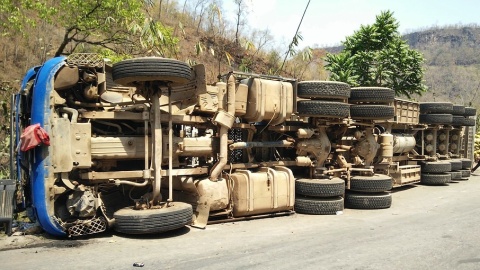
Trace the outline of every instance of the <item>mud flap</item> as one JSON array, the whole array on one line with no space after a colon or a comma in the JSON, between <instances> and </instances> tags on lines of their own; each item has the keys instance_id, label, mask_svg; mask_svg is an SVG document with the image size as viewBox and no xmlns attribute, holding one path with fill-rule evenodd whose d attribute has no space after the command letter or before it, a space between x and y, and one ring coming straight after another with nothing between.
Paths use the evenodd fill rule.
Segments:
<instances>
[{"instance_id":1,"label":"mud flap","mask_svg":"<svg viewBox=\"0 0 480 270\"><path fill-rule=\"evenodd\" d=\"M205 229L206 225L207 225L209 216L210 208L210 200L209 200L204 196L200 196L199 199L198 204L194 212L195 218L192 223L192 227L203 229Z\"/></svg>"},{"instance_id":2,"label":"mud flap","mask_svg":"<svg viewBox=\"0 0 480 270\"><path fill-rule=\"evenodd\" d=\"M188 191L198 195L198 199L196 208L194 208L194 217L191 226L196 228L205 229L206 225L207 225L210 211L210 200L204 196L200 196L197 188L192 177L184 177L181 182L184 189Z\"/></svg>"}]
</instances>

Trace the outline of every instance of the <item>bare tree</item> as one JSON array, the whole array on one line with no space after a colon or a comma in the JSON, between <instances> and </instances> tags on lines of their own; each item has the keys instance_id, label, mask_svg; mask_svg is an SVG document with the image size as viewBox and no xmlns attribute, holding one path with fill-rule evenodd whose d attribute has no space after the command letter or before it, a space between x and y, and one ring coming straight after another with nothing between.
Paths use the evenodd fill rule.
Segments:
<instances>
[{"instance_id":1,"label":"bare tree","mask_svg":"<svg viewBox=\"0 0 480 270\"><path fill-rule=\"evenodd\" d=\"M246 23L245 17L248 15L248 11L246 3L246 0L234 0L236 6L235 15L236 16L235 21L236 26L235 35L235 42L238 47L239 44L239 37L241 29Z\"/></svg>"}]
</instances>

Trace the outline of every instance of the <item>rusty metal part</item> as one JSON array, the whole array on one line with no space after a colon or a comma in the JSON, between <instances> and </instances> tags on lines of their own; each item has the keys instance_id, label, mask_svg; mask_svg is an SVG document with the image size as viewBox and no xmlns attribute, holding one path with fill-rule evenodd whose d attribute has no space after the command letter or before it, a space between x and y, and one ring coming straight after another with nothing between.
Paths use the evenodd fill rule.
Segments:
<instances>
[{"instance_id":1,"label":"rusty metal part","mask_svg":"<svg viewBox=\"0 0 480 270\"><path fill-rule=\"evenodd\" d=\"M297 155L304 156L308 154L312 155L316 158L316 163L315 163L317 167L322 167L329 154L331 150L331 144L329 139L326 133L325 127L318 127L318 135L313 137L309 139L299 140L296 146L297 148Z\"/></svg>"},{"instance_id":2,"label":"rusty metal part","mask_svg":"<svg viewBox=\"0 0 480 270\"><path fill-rule=\"evenodd\" d=\"M153 94L152 98L153 120L152 126L153 138L153 150L154 148L153 157L154 170L153 197L153 205L156 205L161 199L160 188L161 190L161 174L162 152L162 146L163 148L162 139L163 138L160 119L160 106L159 101L160 95L160 91L158 91Z\"/></svg>"},{"instance_id":3,"label":"rusty metal part","mask_svg":"<svg viewBox=\"0 0 480 270\"><path fill-rule=\"evenodd\" d=\"M149 116L148 107L144 104L144 109L142 115L144 122L144 153L145 151L144 160L144 179L147 180L152 176L149 172L148 175L148 179L146 178L147 174L147 171L150 172L149 165L149 138L148 132L149 128L149 122L150 118Z\"/></svg>"},{"instance_id":4,"label":"rusty metal part","mask_svg":"<svg viewBox=\"0 0 480 270\"><path fill-rule=\"evenodd\" d=\"M373 129L366 129L363 135L355 134L356 139L358 136L358 141L355 145L354 148L354 152L360 156L364 158L364 164L365 166L369 166L372 162L375 157L376 154L379 147L379 144L376 142L375 137L373 134Z\"/></svg>"},{"instance_id":5,"label":"rusty metal part","mask_svg":"<svg viewBox=\"0 0 480 270\"><path fill-rule=\"evenodd\" d=\"M310 138L315 134L315 130L307 128L299 128L296 133L298 138L301 138L306 139Z\"/></svg>"},{"instance_id":6,"label":"rusty metal part","mask_svg":"<svg viewBox=\"0 0 480 270\"><path fill-rule=\"evenodd\" d=\"M217 181L220 175L223 168L228 162L228 127L220 124L220 129L219 133L220 139L220 146L219 159L212 169L211 174L209 178L213 181ZM235 113L235 80L234 75L230 74L227 80L227 112L232 115L236 114Z\"/></svg>"},{"instance_id":7,"label":"rusty metal part","mask_svg":"<svg viewBox=\"0 0 480 270\"><path fill-rule=\"evenodd\" d=\"M145 176L145 171L141 170L137 170L133 171L120 171L98 172L94 171L80 174L80 178L84 180L88 180L91 182L105 182L105 180L114 179L143 179ZM172 175L176 176L189 175L203 175L208 173L208 167L196 167L198 168L180 169L175 169L171 171ZM168 170L161 170L161 176L163 177L169 175Z\"/></svg>"},{"instance_id":8,"label":"rusty metal part","mask_svg":"<svg viewBox=\"0 0 480 270\"><path fill-rule=\"evenodd\" d=\"M393 152L397 154L410 152L410 151L414 149L416 142L415 138L413 135L405 134L393 134L394 138L393 145Z\"/></svg>"},{"instance_id":9,"label":"rusty metal part","mask_svg":"<svg viewBox=\"0 0 480 270\"><path fill-rule=\"evenodd\" d=\"M66 107L60 107L59 110L61 112L65 112L71 114L71 123L77 123L79 114L78 110L72 108Z\"/></svg>"},{"instance_id":10,"label":"rusty metal part","mask_svg":"<svg viewBox=\"0 0 480 270\"><path fill-rule=\"evenodd\" d=\"M137 187L141 187L148 186L146 185L150 182L146 179L144 182L140 183L134 182L133 181L121 180L120 180L117 179L112 181L116 184L114 185L128 185Z\"/></svg>"},{"instance_id":11,"label":"rusty metal part","mask_svg":"<svg viewBox=\"0 0 480 270\"><path fill-rule=\"evenodd\" d=\"M222 219L217 219L209 221L208 224L211 225L216 224L229 222L244 221L257 219L264 218L271 218L281 216L286 216L291 215L296 213L292 210L290 211L289 211L274 213L265 214L252 216L228 218Z\"/></svg>"},{"instance_id":12,"label":"rusty metal part","mask_svg":"<svg viewBox=\"0 0 480 270\"><path fill-rule=\"evenodd\" d=\"M253 148L257 147L261 148L288 147L293 147L294 143L295 142L284 140L280 141L262 142L236 142L229 145L229 150L245 149Z\"/></svg>"},{"instance_id":13,"label":"rusty metal part","mask_svg":"<svg viewBox=\"0 0 480 270\"><path fill-rule=\"evenodd\" d=\"M169 107L168 105L169 111L168 132L168 140L169 144L168 149L168 168L169 172L168 176L169 184L169 196L167 200L169 203L173 201L173 177L171 172L173 169L173 138L172 117L172 102L169 102ZM169 83L168 88L168 97L170 100L171 96L171 86Z\"/></svg>"},{"instance_id":14,"label":"rusty metal part","mask_svg":"<svg viewBox=\"0 0 480 270\"><path fill-rule=\"evenodd\" d=\"M80 117L87 119L105 119L128 120L132 120L143 121L144 119L141 113L132 112L124 111L86 111L80 113ZM208 121L206 117L199 116L183 115L172 115L172 119L173 123L178 124L206 124ZM162 115L160 116L161 122L168 122L168 115Z\"/></svg>"}]
</instances>

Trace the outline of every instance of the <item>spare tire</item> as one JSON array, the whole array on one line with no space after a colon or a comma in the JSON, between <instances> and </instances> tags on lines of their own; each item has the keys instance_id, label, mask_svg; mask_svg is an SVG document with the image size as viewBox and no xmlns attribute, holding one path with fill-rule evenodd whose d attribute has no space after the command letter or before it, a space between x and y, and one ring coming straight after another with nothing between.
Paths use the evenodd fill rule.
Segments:
<instances>
[{"instance_id":1,"label":"spare tire","mask_svg":"<svg viewBox=\"0 0 480 270\"><path fill-rule=\"evenodd\" d=\"M319 99L322 98L346 98L350 97L350 87L347 83L331 81L302 81L297 84L297 96L303 98Z\"/></svg>"},{"instance_id":2,"label":"spare tire","mask_svg":"<svg viewBox=\"0 0 480 270\"><path fill-rule=\"evenodd\" d=\"M154 81L162 81L171 83L172 86L177 86L185 84L193 79L193 73L191 67L184 62L173 59L156 57L144 57L140 58L137 58L125 60L114 64L112 68L112 77L115 82L127 86L137 86L139 82Z\"/></svg>"},{"instance_id":3,"label":"spare tire","mask_svg":"<svg viewBox=\"0 0 480 270\"><path fill-rule=\"evenodd\" d=\"M452 114L454 115L458 115L463 116L465 113L465 106L461 105L453 105L453 107Z\"/></svg>"},{"instance_id":4,"label":"spare tire","mask_svg":"<svg viewBox=\"0 0 480 270\"><path fill-rule=\"evenodd\" d=\"M462 175L461 180L468 180L468 179L471 175L471 171L469 170L462 169L461 171L460 169L461 175Z\"/></svg>"},{"instance_id":5,"label":"spare tire","mask_svg":"<svg viewBox=\"0 0 480 270\"><path fill-rule=\"evenodd\" d=\"M345 207L355 209L379 209L390 208L392 203L392 197L390 192L372 193L366 193L354 192L350 191L345 193Z\"/></svg>"},{"instance_id":6,"label":"spare tire","mask_svg":"<svg viewBox=\"0 0 480 270\"><path fill-rule=\"evenodd\" d=\"M448 160L451 164L451 171L457 171L462 169L462 161L459 159L450 159L452 160Z\"/></svg>"},{"instance_id":7,"label":"spare tire","mask_svg":"<svg viewBox=\"0 0 480 270\"><path fill-rule=\"evenodd\" d=\"M351 105L350 110L350 115L352 119L359 119L380 120L392 119L395 115L394 107L386 105L378 105L364 104L359 105Z\"/></svg>"},{"instance_id":8,"label":"spare tire","mask_svg":"<svg viewBox=\"0 0 480 270\"><path fill-rule=\"evenodd\" d=\"M466 118L468 117L454 115L453 118L452 125L457 126L475 126L476 124L476 119L472 118Z\"/></svg>"},{"instance_id":9,"label":"spare tire","mask_svg":"<svg viewBox=\"0 0 480 270\"><path fill-rule=\"evenodd\" d=\"M460 180L461 180L462 176L462 173L459 171L453 171L449 172L446 173L449 173L451 176L451 181Z\"/></svg>"},{"instance_id":10,"label":"spare tire","mask_svg":"<svg viewBox=\"0 0 480 270\"><path fill-rule=\"evenodd\" d=\"M452 114L453 110L453 104L450 102L422 102L424 103L420 103L420 113L423 114Z\"/></svg>"},{"instance_id":11,"label":"spare tire","mask_svg":"<svg viewBox=\"0 0 480 270\"><path fill-rule=\"evenodd\" d=\"M421 172L424 173L442 173L451 171L451 163L447 161L438 161L434 162L426 161L424 162L420 162L421 168Z\"/></svg>"},{"instance_id":12,"label":"spare tire","mask_svg":"<svg viewBox=\"0 0 480 270\"><path fill-rule=\"evenodd\" d=\"M460 159L462 162L462 169L469 170L472 168L472 160L465 158Z\"/></svg>"},{"instance_id":13,"label":"spare tire","mask_svg":"<svg viewBox=\"0 0 480 270\"><path fill-rule=\"evenodd\" d=\"M436 173L438 174L422 173L421 176L421 183L427 185L444 185L450 182L451 182L451 174L448 172L444 173Z\"/></svg>"},{"instance_id":14,"label":"spare tire","mask_svg":"<svg viewBox=\"0 0 480 270\"><path fill-rule=\"evenodd\" d=\"M467 116L476 116L476 109L471 107L465 107L465 113L462 115Z\"/></svg>"},{"instance_id":15,"label":"spare tire","mask_svg":"<svg viewBox=\"0 0 480 270\"><path fill-rule=\"evenodd\" d=\"M349 117L350 105L342 102L324 101L316 100L303 100L297 102L297 110L299 116L320 117L333 118L344 118Z\"/></svg>"},{"instance_id":16,"label":"spare tire","mask_svg":"<svg viewBox=\"0 0 480 270\"><path fill-rule=\"evenodd\" d=\"M296 194L307 196L316 197L327 197L342 196L345 191L345 181L339 178L335 178L331 179L299 179L295 181L295 188Z\"/></svg>"},{"instance_id":17,"label":"spare tire","mask_svg":"<svg viewBox=\"0 0 480 270\"><path fill-rule=\"evenodd\" d=\"M121 233L130 234L148 234L165 232L183 227L191 223L193 215L192 205L180 202L174 202L171 206L157 209L136 210L131 207L127 207L119 210L114 213L115 222L114 225L114 230Z\"/></svg>"},{"instance_id":18,"label":"spare tire","mask_svg":"<svg viewBox=\"0 0 480 270\"><path fill-rule=\"evenodd\" d=\"M384 103L393 102L395 98L395 92L393 89L381 87L355 87L351 89L349 103L356 103L361 102Z\"/></svg>"},{"instance_id":19,"label":"spare tire","mask_svg":"<svg viewBox=\"0 0 480 270\"><path fill-rule=\"evenodd\" d=\"M419 122L425 124L432 124L447 125L451 125L453 121L453 116L450 114L420 114L419 117Z\"/></svg>"},{"instance_id":20,"label":"spare tire","mask_svg":"<svg viewBox=\"0 0 480 270\"><path fill-rule=\"evenodd\" d=\"M376 174L372 176L357 176L351 177L350 182L350 190L354 191L365 192L382 192L387 191L392 189L393 185L392 177L386 175Z\"/></svg>"},{"instance_id":21,"label":"spare tire","mask_svg":"<svg viewBox=\"0 0 480 270\"><path fill-rule=\"evenodd\" d=\"M337 196L339 197L322 198L318 198L301 196L297 196L295 199L295 204L294 208L297 213L305 214L322 215L334 215L339 212L344 210L344 201L343 197Z\"/></svg>"}]
</instances>

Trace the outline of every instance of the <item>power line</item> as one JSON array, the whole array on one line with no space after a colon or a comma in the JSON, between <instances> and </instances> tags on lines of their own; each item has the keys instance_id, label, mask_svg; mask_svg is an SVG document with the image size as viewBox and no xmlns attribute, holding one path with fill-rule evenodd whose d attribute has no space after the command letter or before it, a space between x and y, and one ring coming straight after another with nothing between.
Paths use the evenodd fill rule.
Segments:
<instances>
[{"instance_id":1,"label":"power line","mask_svg":"<svg viewBox=\"0 0 480 270\"><path fill-rule=\"evenodd\" d=\"M292 39L292 41L289 46L287 52L285 53L285 57L280 68L277 70L276 74L278 75L279 72L282 71L287 58L289 53L292 49L294 42L295 41L299 30L302 23L302 22L307 10L310 3L310 0L307 3L306 7L301 18L294 36Z\"/></svg>"}]
</instances>

